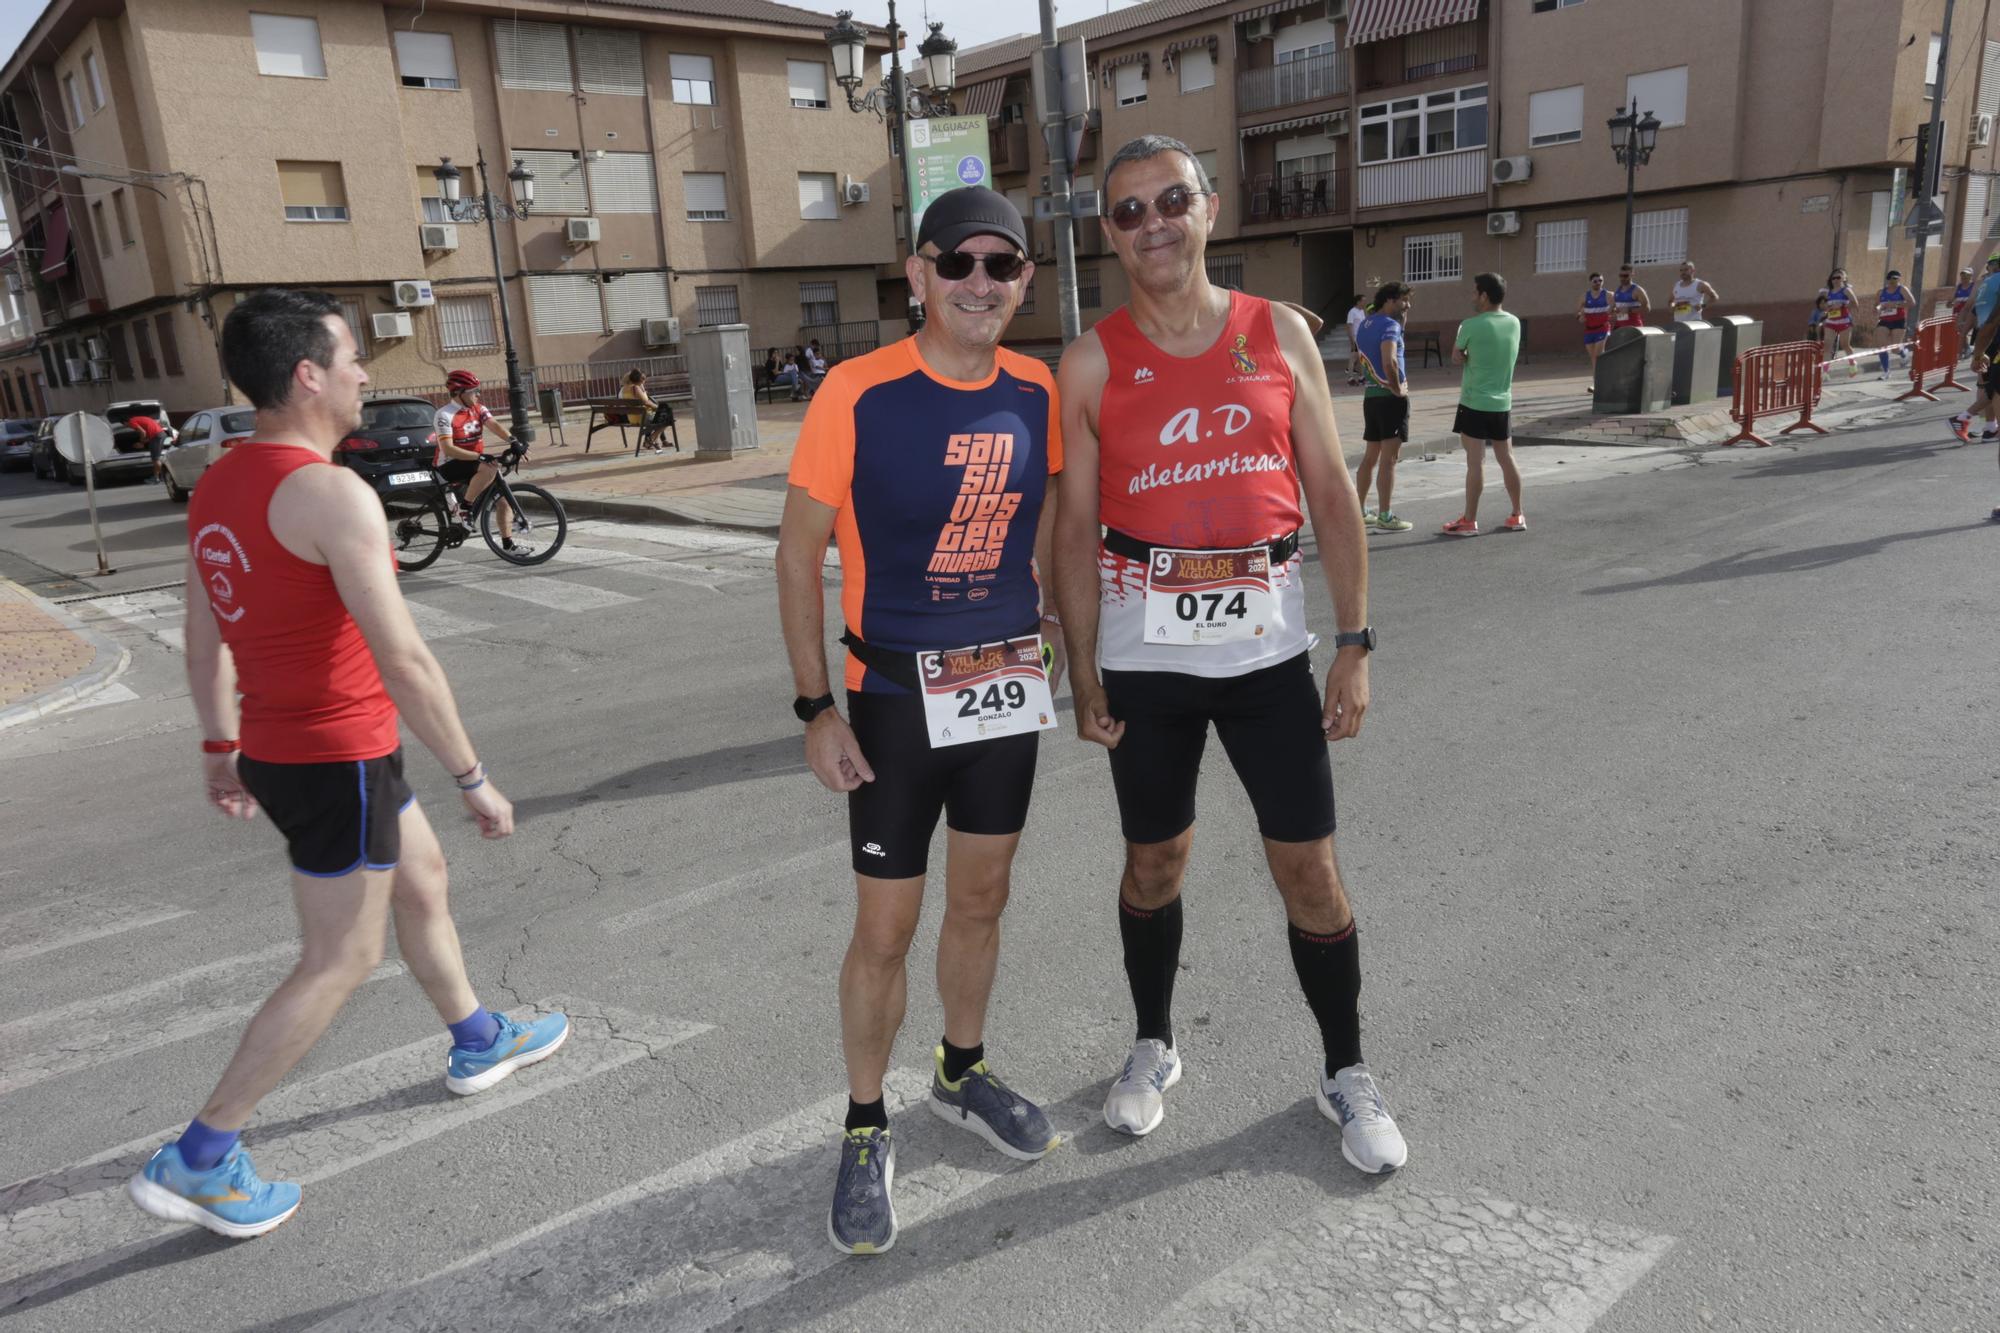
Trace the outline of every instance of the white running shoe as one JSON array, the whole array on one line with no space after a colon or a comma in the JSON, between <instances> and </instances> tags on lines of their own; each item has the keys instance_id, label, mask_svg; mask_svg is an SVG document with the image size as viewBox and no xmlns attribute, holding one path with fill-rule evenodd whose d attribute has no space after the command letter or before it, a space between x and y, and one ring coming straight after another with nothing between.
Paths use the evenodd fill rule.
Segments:
<instances>
[{"instance_id":1,"label":"white running shoe","mask_svg":"<svg viewBox=\"0 0 2000 1333\"><path fill-rule=\"evenodd\" d=\"M1164 1119L1164 1091L1178 1083L1184 1066L1176 1049L1157 1039L1142 1039L1135 1042L1118 1079L1108 1091L1103 1113L1107 1125L1114 1130L1137 1137L1150 1134Z\"/></svg>"},{"instance_id":2,"label":"white running shoe","mask_svg":"<svg viewBox=\"0 0 2000 1333\"><path fill-rule=\"evenodd\" d=\"M1408 1147L1385 1105L1380 1089L1365 1063L1342 1067L1333 1077L1316 1079L1315 1096L1321 1113L1341 1127L1341 1152L1347 1161L1361 1171L1373 1174L1389 1173L1407 1163Z\"/></svg>"}]
</instances>

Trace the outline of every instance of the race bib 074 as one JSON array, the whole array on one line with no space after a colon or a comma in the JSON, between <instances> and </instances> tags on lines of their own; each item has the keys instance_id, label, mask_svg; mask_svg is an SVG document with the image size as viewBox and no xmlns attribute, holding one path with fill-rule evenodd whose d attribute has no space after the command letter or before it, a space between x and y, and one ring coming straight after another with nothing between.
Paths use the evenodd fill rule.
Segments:
<instances>
[{"instance_id":1,"label":"race bib 074","mask_svg":"<svg viewBox=\"0 0 2000 1333\"><path fill-rule=\"evenodd\" d=\"M1039 633L1001 642L915 654L931 748L939 748L1054 728L1054 710Z\"/></svg>"},{"instance_id":2,"label":"race bib 074","mask_svg":"<svg viewBox=\"0 0 2000 1333\"><path fill-rule=\"evenodd\" d=\"M1145 603L1145 638L1150 644L1215 645L1263 637L1272 621L1272 591L1269 548L1261 546L1230 550L1153 548L1148 566Z\"/></svg>"}]
</instances>

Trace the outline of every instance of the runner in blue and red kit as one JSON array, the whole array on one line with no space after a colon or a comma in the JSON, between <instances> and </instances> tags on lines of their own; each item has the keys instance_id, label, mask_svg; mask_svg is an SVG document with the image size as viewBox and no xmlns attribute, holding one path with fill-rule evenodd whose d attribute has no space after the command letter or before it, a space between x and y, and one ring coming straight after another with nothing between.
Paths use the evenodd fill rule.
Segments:
<instances>
[{"instance_id":1,"label":"runner in blue and red kit","mask_svg":"<svg viewBox=\"0 0 2000 1333\"><path fill-rule=\"evenodd\" d=\"M1605 289L1602 273L1591 273L1589 277L1589 285L1578 306L1578 318L1584 329L1584 341L1589 358L1593 366L1601 354L1612 328L1614 296Z\"/></svg>"},{"instance_id":2,"label":"runner in blue and red kit","mask_svg":"<svg viewBox=\"0 0 2000 1333\"><path fill-rule=\"evenodd\" d=\"M453 1094L475 1093L554 1053L567 1037L567 1018L554 1012L524 1024L486 1010L471 992L447 902L443 851L404 777L398 714L448 770L486 838L512 833L513 807L488 779L460 723L447 679L419 636L398 588L377 499L355 473L331 464L334 447L360 424L363 373L338 301L322 292L272 288L239 301L224 323L222 353L229 377L257 408L257 433L209 467L190 507L186 654L191 696L205 736L201 749L208 799L226 815L247 820L263 810L287 841L302 938L301 960L255 1015L219 1084L181 1138L157 1150L127 1190L147 1213L240 1239L264 1234L286 1221L300 1205L299 1185L262 1181L237 1138L256 1107L324 1033L348 997L381 963L392 906L401 954L451 1033L444 1080Z\"/></svg>"}]
</instances>

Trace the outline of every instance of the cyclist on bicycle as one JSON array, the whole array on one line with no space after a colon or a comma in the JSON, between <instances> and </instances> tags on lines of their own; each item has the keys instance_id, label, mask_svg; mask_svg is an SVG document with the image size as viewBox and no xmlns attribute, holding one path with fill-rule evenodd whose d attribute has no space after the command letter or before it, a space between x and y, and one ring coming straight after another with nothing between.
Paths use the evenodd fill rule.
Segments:
<instances>
[{"instance_id":1,"label":"cyclist on bicycle","mask_svg":"<svg viewBox=\"0 0 2000 1333\"><path fill-rule=\"evenodd\" d=\"M465 484L465 511L470 514L497 474L497 464L484 453L483 431L489 426L508 445L516 444L515 438L501 425L499 419L480 403L480 379L469 370L450 370L445 381L451 399L437 410L435 421L435 469L448 485ZM503 504L498 515L504 546L512 550L512 514Z\"/></svg>"}]
</instances>

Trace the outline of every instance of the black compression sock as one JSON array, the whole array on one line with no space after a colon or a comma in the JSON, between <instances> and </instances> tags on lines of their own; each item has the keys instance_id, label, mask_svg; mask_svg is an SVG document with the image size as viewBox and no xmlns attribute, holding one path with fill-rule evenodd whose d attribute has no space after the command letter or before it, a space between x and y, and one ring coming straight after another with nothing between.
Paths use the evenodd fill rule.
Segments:
<instances>
[{"instance_id":1,"label":"black compression sock","mask_svg":"<svg viewBox=\"0 0 2000 1333\"><path fill-rule=\"evenodd\" d=\"M1171 1004L1183 933L1182 901L1179 896L1161 907L1148 911L1131 906L1120 897L1119 923L1125 966L1137 1016L1136 1039L1157 1039L1172 1047Z\"/></svg>"},{"instance_id":2,"label":"black compression sock","mask_svg":"<svg viewBox=\"0 0 2000 1333\"><path fill-rule=\"evenodd\" d=\"M955 1047L948 1039L940 1039L944 1053L943 1066L943 1076L946 1082L956 1084L962 1079L966 1072L983 1060L984 1056L983 1042L968 1048Z\"/></svg>"},{"instance_id":3,"label":"black compression sock","mask_svg":"<svg viewBox=\"0 0 2000 1333\"><path fill-rule=\"evenodd\" d=\"M863 1128L873 1128L886 1131L889 1127L884 1100L879 1097L870 1103L858 1103L850 1096L844 1127L848 1131Z\"/></svg>"},{"instance_id":4,"label":"black compression sock","mask_svg":"<svg viewBox=\"0 0 2000 1333\"><path fill-rule=\"evenodd\" d=\"M1361 987L1356 926L1351 922L1344 930L1328 936L1305 932L1294 924L1287 926L1291 953L1303 992L1321 1031L1325 1055L1325 1072L1329 1078L1340 1068L1362 1062L1358 1000Z\"/></svg>"}]
</instances>

